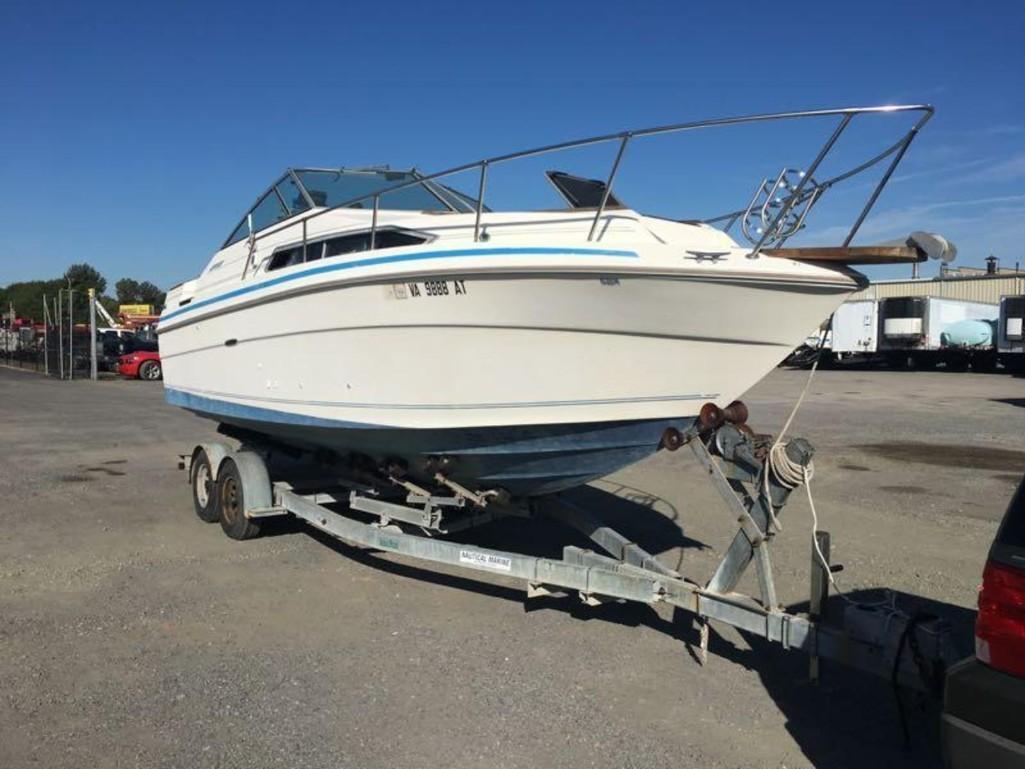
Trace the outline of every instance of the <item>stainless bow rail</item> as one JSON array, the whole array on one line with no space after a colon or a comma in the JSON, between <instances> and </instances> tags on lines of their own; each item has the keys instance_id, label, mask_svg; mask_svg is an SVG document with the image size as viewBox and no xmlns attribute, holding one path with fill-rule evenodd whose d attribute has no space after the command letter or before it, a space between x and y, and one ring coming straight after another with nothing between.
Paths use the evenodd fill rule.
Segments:
<instances>
[{"instance_id":1,"label":"stainless bow rail","mask_svg":"<svg viewBox=\"0 0 1025 769\"><path fill-rule=\"evenodd\" d=\"M811 110L760 114L694 121L625 131L558 143L478 160L426 175L417 174L416 178L324 208L314 210L250 236L251 251L259 239L298 223L302 224L304 245L307 222L326 213L368 201L372 203L370 242L373 249L378 229L378 214L382 198L400 190L476 169L479 175L477 198L475 202L473 241L480 241L489 168L503 163L593 145L618 142L618 148L607 176L601 200L595 212L587 237L588 242L600 238L599 227L628 144L647 137L736 125L811 118L839 118L837 126L803 172L797 172L797 182L791 182L796 169L783 169L774 186L763 180L750 204L745 208L703 220L707 223L726 222L726 233L741 219L749 219L757 210L763 223L752 234L749 226L744 225L744 232L754 246L748 256L755 259L766 245L780 245L802 228L808 211L826 190L889 159L889 163L843 241L844 247L850 244L915 137L935 112L931 105L917 104ZM864 162L821 182L814 181L814 175L853 120L864 115L878 115L896 113L921 113L915 124L893 144ZM759 209L754 208L760 195L766 200ZM288 175L298 183L298 177L289 168ZM300 184L311 206L314 201ZM788 193L781 198L775 194L782 191Z\"/></svg>"}]
</instances>

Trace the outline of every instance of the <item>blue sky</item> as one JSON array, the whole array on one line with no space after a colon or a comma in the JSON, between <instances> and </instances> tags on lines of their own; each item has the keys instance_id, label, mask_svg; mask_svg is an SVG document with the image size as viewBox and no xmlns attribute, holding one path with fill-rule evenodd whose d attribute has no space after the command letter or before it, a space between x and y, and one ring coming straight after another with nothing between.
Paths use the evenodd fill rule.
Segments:
<instances>
[{"instance_id":1,"label":"blue sky","mask_svg":"<svg viewBox=\"0 0 1025 769\"><path fill-rule=\"evenodd\" d=\"M59 274L72 262L89 261L113 281L126 275L168 286L197 273L260 191L286 166L384 163L433 170L509 150L609 131L716 116L803 108L928 101L938 109L863 229L861 242L883 241L917 229L938 230L958 243L960 264L978 264L991 252L1010 265L1025 258L1025 3L879 2L786 4L531 2L500 3L171 3L103 2L62 4L6 0L0 13L0 283ZM762 138L732 129L629 150L620 194L635 207L681 217L703 217L745 204L758 181L786 164L806 165L831 128L821 123L786 136L774 127ZM533 166L534 176L510 173L505 189L491 182L497 199L556 205L538 174L551 164L577 173L600 173L608 157L596 152ZM870 188L868 179L834 190L812 217L802 242L832 242ZM869 155L904 125L896 119L845 137L837 160ZM908 271L891 267L874 275L888 278Z\"/></svg>"}]
</instances>

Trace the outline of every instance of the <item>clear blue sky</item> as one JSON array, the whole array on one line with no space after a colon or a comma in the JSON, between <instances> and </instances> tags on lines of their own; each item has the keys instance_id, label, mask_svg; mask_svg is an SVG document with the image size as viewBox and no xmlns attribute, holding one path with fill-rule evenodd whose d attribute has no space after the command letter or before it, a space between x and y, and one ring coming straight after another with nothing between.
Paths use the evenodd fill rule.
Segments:
<instances>
[{"instance_id":1,"label":"clear blue sky","mask_svg":"<svg viewBox=\"0 0 1025 769\"><path fill-rule=\"evenodd\" d=\"M6 0L0 14L0 284L59 274L72 262L89 261L113 281L126 275L167 286L197 273L259 191L286 166L389 163L433 170L503 151L619 129L730 114L828 106L927 101L938 110L864 230L863 242L898 237L918 228L938 230L959 244L961 264L979 264L989 252L1025 266L1025 4L1020 0L987 2L715 3L487 2L173 3L102 2L62 4ZM631 149L635 171L626 202L678 216L706 216L744 203L761 176L775 173L783 163L807 164L814 147L793 148L771 131L766 146L730 132L703 136L664 163ZM824 208L804 238L834 239L843 211ZM844 152L872 151L885 136L870 132L846 142ZM864 184L833 202L853 205ZM584 159L566 170L592 171ZM653 180L658 167L670 181Z\"/></svg>"}]
</instances>

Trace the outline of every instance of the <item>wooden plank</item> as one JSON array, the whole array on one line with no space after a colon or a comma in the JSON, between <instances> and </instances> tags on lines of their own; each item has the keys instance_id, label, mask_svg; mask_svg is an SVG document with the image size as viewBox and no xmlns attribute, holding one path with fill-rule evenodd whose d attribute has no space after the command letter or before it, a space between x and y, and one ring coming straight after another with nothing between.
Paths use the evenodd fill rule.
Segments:
<instances>
[{"instance_id":1,"label":"wooden plank","mask_svg":"<svg viewBox=\"0 0 1025 769\"><path fill-rule=\"evenodd\" d=\"M919 262L927 260L924 252L909 246L860 246L858 247L811 247L764 249L761 253L769 257L785 258L801 261L818 261L839 262L847 264L878 264Z\"/></svg>"}]
</instances>

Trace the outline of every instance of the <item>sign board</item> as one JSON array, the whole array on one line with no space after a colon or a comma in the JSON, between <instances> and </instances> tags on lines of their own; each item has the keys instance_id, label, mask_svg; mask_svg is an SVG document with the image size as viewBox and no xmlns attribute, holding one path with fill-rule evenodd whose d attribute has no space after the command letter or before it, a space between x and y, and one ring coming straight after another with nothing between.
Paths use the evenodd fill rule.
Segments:
<instances>
[{"instance_id":1,"label":"sign board","mask_svg":"<svg viewBox=\"0 0 1025 769\"><path fill-rule=\"evenodd\" d=\"M153 306L148 304L121 304L119 307L119 313L125 315L153 315Z\"/></svg>"}]
</instances>

